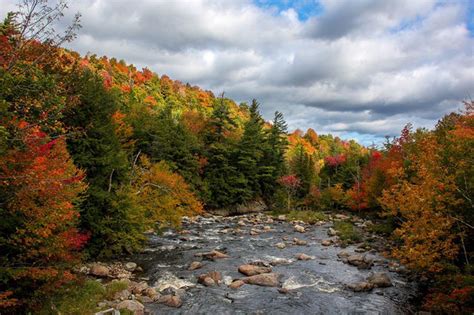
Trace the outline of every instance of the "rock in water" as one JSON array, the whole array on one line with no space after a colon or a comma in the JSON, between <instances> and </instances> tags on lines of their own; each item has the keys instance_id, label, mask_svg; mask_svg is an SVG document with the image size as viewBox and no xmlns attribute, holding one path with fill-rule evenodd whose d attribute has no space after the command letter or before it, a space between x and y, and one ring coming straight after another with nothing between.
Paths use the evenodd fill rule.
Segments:
<instances>
[{"instance_id":1,"label":"rock in water","mask_svg":"<svg viewBox=\"0 0 474 315\"><path fill-rule=\"evenodd\" d=\"M203 264L201 262L197 261L194 261L189 265L188 270L191 271L202 268Z\"/></svg>"},{"instance_id":2,"label":"rock in water","mask_svg":"<svg viewBox=\"0 0 474 315\"><path fill-rule=\"evenodd\" d=\"M330 246L332 244L332 240L328 239L323 240L321 243L323 246Z\"/></svg>"},{"instance_id":3,"label":"rock in water","mask_svg":"<svg viewBox=\"0 0 474 315\"><path fill-rule=\"evenodd\" d=\"M252 276L265 273L271 273L272 271L273 270L269 267L259 266L247 264L239 266L238 271L243 274L247 276Z\"/></svg>"},{"instance_id":4,"label":"rock in water","mask_svg":"<svg viewBox=\"0 0 474 315\"><path fill-rule=\"evenodd\" d=\"M305 228L303 226L299 225L295 225L294 228L295 231L300 233L304 233L305 232Z\"/></svg>"},{"instance_id":5,"label":"rock in water","mask_svg":"<svg viewBox=\"0 0 474 315\"><path fill-rule=\"evenodd\" d=\"M235 289L239 288L245 284L245 282L241 280L235 280L237 281L233 281L229 286L229 288Z\"/></svg>"},{"instance_id":6,"label":"rock in water","mask_svg":"<svg viewBox=\"0 0 474 315\"><path fill-rule=\"evenodd\" d=\"M219 259L229 258L229 256L223 253L216 250L214 250L210 252L202 253L195 254L195 256L200 256L204 257L208 259L214 260Z\"/></svg>"},{"instance_id":7,"label":"rock in water","mask_svg":"<svg viewBox=\"0 0 474 315\"><path fill-rule=\"evenodd\" d=\"M134 315L143 315L144 313L144 306L140 303L138 301L130 300L125 300L116 305L117 310L126 309L132 312L133 312Z\"/></svg>"},{"instance_id":8,"label":"rock in water","mask_svg":"<svg viewBox=\"0 0 474 315\"><path fill-rule=\"evenodd\" d=\"M352 265L356 266L360 269L369 269L372 265L373 263L371 259L365 255L355 254L347 257L347 262Z\"/></svg>"},{"instance_id":9,"label":"rock in water","mask_svg":"<svg viewBox=\"0 0 474 315\"><path fill-rule=\"evenodd\" d=\"M198 283L200 283L204 285L209 287L211 286L218 285L221 280L222 280L222 276L220 272L214 271L212 271L206 274L201 274L198 278Z\"/></svg>"},{"instance_id":10,"label":"rock in water","mask_svg":"<svg viewBox=\"0 0 474 315\"><path fill-rule=\"evenodd\" d=\"M274 245L276 246L276 247L280 249L282 249L286 248L286 247L285 243L281 242Z\"/></svg>"},{"instance_id":11,"label":"rock in water","mask_svg":"<svg viewBox=\"0 0 474 315\"><path fill-rule=\"evenodd\" d=\"M299 261L300 260L305 261L314 259L314 257L307 255L303 253L298 254L296 257Z\"/></svg>"},{"instance_id":12,"label":"rock in water","mask_svg":"<svg viewBox=\"0 0 474 315\"><path fill-rule=\"evenodd\" d=\"M372 290L373 286L371 283L365 282L359 282L355 283L352 283L347 285L347 288L355 292L364 292Z\"/></svg>"},{"instance_id":13,"label":"rock in water","mask_svg":"<svg viewBox=\"0 0 474 315\"><path fill-rule=\"evenodd\" d=\"M222 280L222 276L220 272L214 271L212 271L207 274L210 278L211 278L217 283L221 281Z\"/></svg>"},{"instance_id":14,"label":"rock in water","mask_svg":"<svg viewBox=\"0 0 474 315\"><path fill-rule=\"evenodd\" d=\"M178 296L172 295L171 294L162 296L158 299L158 303L161 303L166 305L170 307L178 308L182 306L182 301L180 297Z\"/></svg>"},{"instance_id":15,"label":"rock in water","mask_svg":"<svg viewBox=\"0 0 474 315\"><path fill-rule=\"evenodd\" d=\"M333 228L331 226L328 230L328 235L331 236L335 236L337 235L337 231Z\"/></svg>"},{"instance_id":16,"label":"rock in water","mask_svg":"<svg viewBox=\"0 0 474 315\"><path fill-rule=\"evenodd\" d=\"M294 238L293 241L294 244L297 245L302 246L307 245L307 241L306 240L302 240L297 238Z\"/></svg>"},{"instance_id":17,"label":"rock in water","mask_svg":"<svg viewBox=\"0 0 474 315\"><path fill-rule=\"evenodd\" d=\"M280 282L279 281L280 275L275 273L263 273L265 274L260 274L252 276L251 276L241 279L244 283L255 285L272 287L276 287L279 286Z\"/></svg>"},{"instance_id":18,"label":"rock in water","mask_svg":"<svg viewBox=\"0 0 474 315\"><path fill-rule=\"evenodd\" d=\"M154 301L156 301L160 296L154 288L148 287L150 288L145 289L142 293L146 296L150 298Z\"/></svg>"},{"instance_id":19,"label":"rock in water","mask_svg":"<svg viewBox=\"0 0 474 315\"><path fill-rule=\"evenodd\" d=\"M386 273L382 272L376 272L368 277L367 280L369 283L376 287L388 287L392 286L392 283L389 277Z\"/></svg>"}]
</instances>

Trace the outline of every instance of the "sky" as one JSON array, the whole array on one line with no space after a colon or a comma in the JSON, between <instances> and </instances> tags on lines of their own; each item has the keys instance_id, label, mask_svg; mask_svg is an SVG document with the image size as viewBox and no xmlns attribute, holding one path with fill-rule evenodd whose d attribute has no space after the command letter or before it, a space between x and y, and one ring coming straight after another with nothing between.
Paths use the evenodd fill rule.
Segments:
<instances>
[{"instance_id":1,"label":"sky","mask_svg":"<svg viewBox=\"0 0 474 315\"><path fill-rule=\"evenodd\" d=\"M173 0L73 0L59 28L68 23L76 11L82 14L82 27L76 40L66 46L83 54L92 53L122 59L139 67L148 67L160 75L166 74L175 79L213 91L216 95L222 92L239 103L255 98L260 102L262 114L270 120L276 110L283 112L291 130L312 128L319 133L332 133L346 139L355 139L365 144L380 143L385 137L398 135L403 126L410 121L416 127L433 127L444 114L459 109L463 100L474 99L474 0ZM0 15L15 8L16 0L0 0Z\"/></svg>"}]
</instances>

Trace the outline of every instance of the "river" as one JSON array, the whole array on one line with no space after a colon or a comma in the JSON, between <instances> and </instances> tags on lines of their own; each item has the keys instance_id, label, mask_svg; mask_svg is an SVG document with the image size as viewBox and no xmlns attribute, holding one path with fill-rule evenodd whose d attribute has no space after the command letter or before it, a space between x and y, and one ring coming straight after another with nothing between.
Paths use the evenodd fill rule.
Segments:
<instances>
[{"instance_id":1,"label":"river","mask_svg":"<svg viewBox=\"0 0 474 315\"><path fill-rule=\"evenodd\" d=\"M328 229L333 225L330 221L316 225L305 225L306 233L295 232L294 223L274 220L265 215L254 215L227 217L211 216L185 220L183 224L184 231L180 233L169 229L160 236L150 234L149 247L136 259L144 270L144 274L155 287L183 287L174 291L182 297L183 305L179 308L173 308L160 304L150 304L146 306L154 314L360 314L409 314L415 312L411 302L416 297L417 288L416 284L408 280L406 276L389 268L389 261L374 251L367 253L375 262L371 269L361 269L343 262L338 255L343 249L336 245L322 246L321 241L329 238ZM281 275L281 289L247 284L237 289L232 289L227 286L233 279L244 278L237 270L240 265L256 261L273 262L272 271ZM346 284L363 281L373 272L386 272L389 276L393 286L385 288L375 288L369 292L354 292L346 288ZM224 279L219 286L207 287L197 283L197 276L210 271L219 271ZM203 260L195 254L216 250L226 253L230 258L213 260ZM202 260L203 265L201 269L189 271L188 267L191 261ZM314 258L303 262L294 258L301 252ZM300 246L292 243L294 238L306 241L307 245ZM349 246L343 250L352 253L357 250L355 246ZM281 250L274 245L283 241L287 246Z\"/></svg>"}]
</instances>

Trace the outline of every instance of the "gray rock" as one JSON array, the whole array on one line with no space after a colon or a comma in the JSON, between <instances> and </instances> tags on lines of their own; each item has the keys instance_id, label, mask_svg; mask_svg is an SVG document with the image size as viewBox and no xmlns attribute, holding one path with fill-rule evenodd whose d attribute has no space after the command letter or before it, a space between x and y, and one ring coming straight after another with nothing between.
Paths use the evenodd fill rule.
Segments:
<instances>
[{"instance_id":1,"label":"gray rock","mask_svg":"<svg viewBox=\"0 0 474 315\"><path fill-rule=\"evenodd\" d=\"M137 264L133 262L129 262L125 264L126 271L127 270L133 272L137 268Z\"/></svg>"}]
</instances>

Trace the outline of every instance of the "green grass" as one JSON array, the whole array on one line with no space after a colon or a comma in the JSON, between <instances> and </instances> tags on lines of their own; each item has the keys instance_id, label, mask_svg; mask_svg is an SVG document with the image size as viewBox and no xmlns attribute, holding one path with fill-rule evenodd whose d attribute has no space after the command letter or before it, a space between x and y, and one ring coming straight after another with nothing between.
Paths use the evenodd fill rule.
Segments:
<instances>
[{"instance_id":1,"label":"green grass","mask_svg":"<svg viewBox=\"0 0 474 315\"><path fill-rule=\"evenodd\" d=\"M71 285L66 288L59 294L52 298L51 302L46 305L40 313L41 314L57 314L80 315L93 314L98 311L96 304L104 299L106 291L102 285L96 281L92 280L87 280L80 284Z\"/></svg>"},{"instance_id":2,"label":"green grass","mask_svg":"<svg viewBox=\"0 0 474 315\"><path fill-rule=\"evenodd\" d=\"M125 281L113 281L106 285L106 291L105 298L109 300L113 299L113 297L115 294L128 288L128 283Z\"/></svg>"},{"instance_id":3,"label":"green grass","mask_svg":"<svg viewBox=\"0 0 474 315\"><path fill-rule=\"evenodd\" d=\"M368 227L368 230L373 233L383 235L391 235L394 229L394 227L392 223L390 222L385 222L381 223L377 223L372 225Z\"/></svg>"},{"instance_id":4,"label":"green grass","mask_svg":"<svg viewBox=\"0 0 474 315\"><path fill-rule=\"evenodd\" d=\"M50 302L43 309L39 314L55 314L84 315L93 314L101 310L97 306L98 303L105 300L112 300L114 295L119 292L128 288L127 282L123 281L115 281L108 283L105 287L100 283L94 280L88 279L82 282L77 282L64 288L61 292L52 297ZM133 314L126 311L121 310L121 314Z\"/></svg>"},{"instance_id":5,"label":"green grass","mask_svg":"<svg viewBox=\"0 0 474 315\"><path fill-rule=\"evenodd\" d=\"M319 221L323 221L327 219L326 215L321 212L316 211L304 210L294 210L287 213L286 214L287 218L290 220L297 220L305 222L305 223L314 224Z\"/></svg>"},{"instance_id":6,"label":"green grass","mask_svg":"<svg viewBox=\"0 0 474 315\"><path fill-rule=\"evenodd\" d=\"M334 228L339 232L339 236L342 242L348 244L358 242L362 240L362 236L352 223L345 221L338 221L334 222Z\"/></svg>"}]
</instances>

